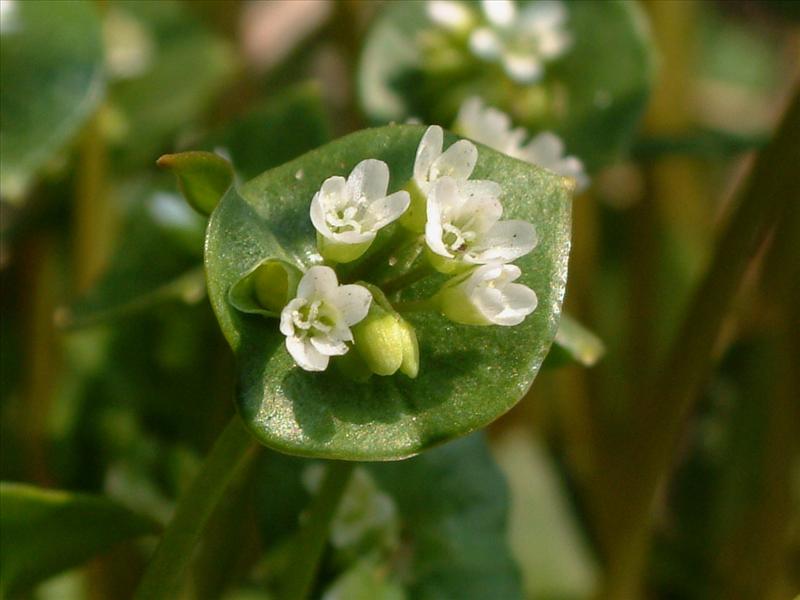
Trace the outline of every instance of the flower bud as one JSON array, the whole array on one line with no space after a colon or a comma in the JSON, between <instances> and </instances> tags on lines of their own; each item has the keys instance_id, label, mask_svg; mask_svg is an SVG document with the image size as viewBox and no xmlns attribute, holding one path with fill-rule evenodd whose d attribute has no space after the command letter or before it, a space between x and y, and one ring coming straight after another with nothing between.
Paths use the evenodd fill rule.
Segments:
<instances>
[{"instance_id":1,"label":"flower bud","mask_svg":"<svg viewBox=\"0 0 800 600\"><path fill-rule=\"evenodd\" d=\"M253 314L260 314L271 317L278 317L285 306L296 294L297 286L302 274L298 268L284 261L272 258L268 258L261 261L231 286L228 296L230 303L237 309L243 312Z\"/></svg>"},{"instance_id":2,"label":"flower bud","mask_svg":"<svg viewBox=\"0 0 800 600\"><path fill-rule=\"evenodd\" d=\"M399 371L412 378L417 376L419 365L419 355L417 339L413 327L394 311L382 293L373 286L369 286L375 299L366 318L353 328L354 347L371 371L379 375L391 375Z\"/></svg>"}]
</instances>

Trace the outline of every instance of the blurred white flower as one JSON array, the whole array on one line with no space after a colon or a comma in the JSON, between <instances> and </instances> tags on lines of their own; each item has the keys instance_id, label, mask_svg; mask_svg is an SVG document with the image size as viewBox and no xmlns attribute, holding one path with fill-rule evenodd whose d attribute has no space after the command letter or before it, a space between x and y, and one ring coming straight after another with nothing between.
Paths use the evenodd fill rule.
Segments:
<instances>
[{"instance_id":1,"label":"blurred white flower","mask_svg":"<svg viewBox=\"0 0 800 600\"><path fill-rule=\"evenodd\" d=\"M528 253L536 246L537 238L533 224L520 220L500 221L502 207L499 201L500 186L492 182L466 182L475 185L463 186L448 176L436 181L428 198L425 237L429 249L435 255L433 265L442 272L452 272L469 264L486 264L491 262L508 263Z\"/></svg>"},{"instance_id":2,"label":"blurred white flower","mask_svg":"<svg viewBox=\"0 0 800 600\"><path fill-rule=\"evenodd\" d=\"M17 30L19 25L18 8L18 0L0 0L0 34L7 34Z\"/></svg>"},{"instance_id":3,"label":"blurred white flower","mask_svg":"<svg viewBox=\"0 0 800 600\"><path fill-rule=\"evenodd\" d=\"M581 192L587 188L590 180L584 169L582 161L574 156L565 156L565 145L559 136L549 131L545 131L533 137L527 145L520 149L518 157L532 164L541 166L560 175L570 177L575 180L576 192Z\"/></svg>"},{"instance_id":4,"label":"blurred white flower","mask_svg":"<svg viewBox=\"0 0 800 600\"><path fill-rule=\"evenodd\" d=\"M526 130L519 127L513 129L510 117L505 113L493 107L486 107L478 97L471 97L463 103L456 121L455 129L458 133L513 157L550 170L560 175L573 178L576 183L576 191L581 192L588 187L590 180L580 159L574 156L565 156L565 146L560 137L549 131L539 133L526 144L522 144L528 134Z\"/></svg>"},{"instance_id":5,"label":"blurred white flower","mask_svg":"<svg viewBox=\"0 0 800 600\"><path fill-rule=\"evenodd\" d=\"M442 313L452 321L469 325L492 325L513 326L520 323L535 310L538 301L535 292L525 285L512 283L521 276L521 270L515 265L493 263L481 266L467 274L455 278L447 283L437 295Z\"/></svg>"},{"instance_id":6,"label":"blurred white flower","mask_svg":"<svg viewBox=\"0 0 800 600\"><path fill-rule=\"evenodd\" d=\"M483 0L481 4L487 24L474 30L470 35L469 44L474 54L484 60L501 63L507 75L518 83L527 84L538 82L544 74L544 64L559 57L570 47L572 40L570 35L564 28L568 13L562 2L555 0L542 0L528 4L519 9L513 0Z\"/></svg>"},{"instance_id":7,"label":"blurred white flower","mask_svg":"<svg viewBox=\"0 0 800 600\"><path fill-rule=\"evenodd\" d=\"M298 284L297 297L290 301L281 312L280 330L286 337L286 348L297 364L306 371L323 371L327 368L330 356L343 355L350 350L346 344L353 339L350 327L366 317L372 300L372 295L365 287L355 284L339 286L335 271L327 266L314 266L307 271Z\"/></svg>"},{"instance_id":8,"label":"blurred white flower","mask_svg":"<svg viewBox=\"0 0 800 600\"><path fill-rule=\"evenodd\" d=\"M326 179L312 200L310 210L311 221L318 233L319 250L323 257L334 262L348 262L357 259L364 253L375 238L378 230L399 218L408 208L410 201L408 191L399 191L386 196L389 180L389 168L383 161L368 159L358 163L346 180L338 175Z\"/></svg>"},{"instance_id":9,"label":"blurred white flower","mask_svg":"<svg viewBox=\"0 0 800 600\"><path fill-rule=\"evenodd\" d=\"M439 26L454 32L466 32L474 26L475 22L475 18L472 11L460 0L429 0L426 5L426 11L432 22Z\"/></svg>"}]
</instances>

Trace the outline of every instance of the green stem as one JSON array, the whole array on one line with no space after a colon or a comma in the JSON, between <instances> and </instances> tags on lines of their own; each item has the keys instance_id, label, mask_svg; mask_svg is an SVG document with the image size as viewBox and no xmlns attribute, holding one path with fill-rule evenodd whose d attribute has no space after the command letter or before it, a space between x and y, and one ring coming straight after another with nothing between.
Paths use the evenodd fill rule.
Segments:
<instances>
[{"instance_id":1,"label":"green stem","mask_svg":"<svg viewBox=\"0 0 800 600\"><path fill-rule=\"evenodd\" d=\"M394 304L394 309L399 313L430 311L438 311L438 306L432 297L427 299L413 301L401 302Z\"/></svg>"},{"instance_id":2,"label":"green stem","mask_svg":"<svg viewBox=\"0 0 800 600\"><path fill-rule=\"evenodd\" d=\"M168 525L141 581L135 596L135 600L155 600L175 598L178 586L193 555L193 551L214 509L248 457L252 456L257 445L236 414L214 445L195 479L179 500L172 519Z\"/></svg>"},{"instance_id":3,"label":"green stem","mask_svg":"<svg viewBox=\"0 0 800 600\"><path fill-rule=\"evenodd\" d=\"M395 278L387 281L380 285L381 289L388 295L394 292L399 291L420 280L434 273L435 271L428 261L425 262Z\"/></svg>"},{"instance_id":4,"label":"green stem","mask_svg":"<svg viewBox=\"0 0 800 600\"><path fill-rule=\"evenodd\" d=\"M356 463L355 462L329 462L325 477L320 490L309 508L307 520L296 537L288 570L285 574L284 586L279 596L280 600L305 600L309 595L313 586L328 536L331 522L334 516Z\"/></svg>"},{"instance_id":5,"label":"green stem","mask_svg":"<svg viewBox=\"0 0 800 600\"><path fill-rule=\"evenodd\" d=\"M728 311L750 263L784 213L800 195L800 172L797 168L798 142L797 133L800 129L800 95L796 95L772 141L760 155L718 243L711 264L696 290L671 349L650 383L647 402L642 402L633 429L637 433L626 453L632 460L617 474L619 495L616 505L614 550L610 553L608 578L604 598L637 598L647 549L653 507L660 487L668 475L673 457L698 392L715 358L714 349Z\"/></svg>"}]
</instances>

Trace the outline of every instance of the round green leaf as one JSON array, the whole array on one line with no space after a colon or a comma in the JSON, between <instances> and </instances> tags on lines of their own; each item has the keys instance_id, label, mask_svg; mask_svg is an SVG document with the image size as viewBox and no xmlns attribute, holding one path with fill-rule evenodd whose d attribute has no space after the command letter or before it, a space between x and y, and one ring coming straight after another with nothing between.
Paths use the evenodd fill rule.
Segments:
<instances>
[{"instance_id":1,"label":"round green leaf","mask_svg":"<svg viewBox=\"0 0 800 600\"><path fill-rule=\"evenodd\" d=\"M94 3L84 0L75 0L70 2L10 2L4 10L2 30L0 34L0 90L2 107L0 126L0 184L4 197L15 198L22 194L30 180L76 132L100 99L103 86L102 67L103 55L99 21Z\"/></svg>"},{"instance_id":2,"label":"round green leaf","mask_svg":"<svg viewBox=\"0 0 800 600\"><path fill-rule=\"evenodd\" d=\"M526 126L532 134L545 129L554 131L564 139L568 153L580 157L591 171L611 161L628 148L646 104L653 80L654 60L650 34L643 14L636 4L627 0L608 0L604 2L565 2L568 14L566 28L573 36L573 45L562 57L546 65L546 76L541 85L515 85L496 65L475 60L464 45L461 49L465 62L437 81L424 68L426 54L422 49L423 40L435 27L426 15L425 1L392 2L372 28L361 59L358 84L361 102L370 119L377 123L401 121L413 116L451 126L462 101L471 96L482 96L487 103L510 113L515 124ZM464 3L479 15L478 3ZM536 108L544 96L550 98L541 109Z\"/></svg>"},{"instance_id":3,"label":"round green leaf","mask_svg":"<svg viewBox=\"0 0 800 600\"><path fill-rule=\"evenodd\" d=\"M238 189L231 189L212 214L207 231L206 262L209 296L224 334L237 355L239 372L238 403L241 415L256 437L268 446L287 453L330 458L360 460L398 459L484 426L512 407L529 388L555 336L566 277L570 227L570 200L568 187L560 177L481 146L473 178L497 180L503 187L504 218L527 220L535 225L540 240L533 252L516 262L524 272L520 281L533 289L539 297L539 308L517 327L473 327L457 325L434 313L409 313L406 318L415 327L419 342L420 368L416 380L400 375L372 378L366 383L351 382L333 368L323 373L308 373L295 366L286 349L276 321L238 311L229 303L228 289L265 257L284 260L304 269L320 261L309 216L310 199L327 177L347 174L364 158L385 160L391 171L390 191L399 190L410 178L417 146L425 130L419 126L391 126L354 133L268 172ZM427 298L446 278L438 274L403 291L401 301ZM448 134L447 144L458 139Z\"/></svg>"}]
</instances>

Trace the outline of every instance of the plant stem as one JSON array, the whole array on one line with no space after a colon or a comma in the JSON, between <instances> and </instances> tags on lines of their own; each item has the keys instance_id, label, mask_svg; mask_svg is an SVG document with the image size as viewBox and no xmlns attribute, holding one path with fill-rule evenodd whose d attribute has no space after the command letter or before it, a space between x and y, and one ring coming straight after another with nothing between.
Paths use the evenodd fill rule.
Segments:
<instances>
[{"instance_id":1,"label":"plant stem","mask_svg":"<svg viewBox=\"0 0 800 600\"><path fill-rule=\"evenodd\" d=\"M307 520L296 537L288 570L285 574L284 586L279 595L280 600L303 600L309 596L313 586L328 536L331 522L334 516L356 463L352 462L337 461L328 463L325 477L319 492L309 508Z\"/></svg>"},{"instance_id":2,"label":"plant stem","mask_svg":"<svg viewBox=\"0 0 800 600\"><path fill-rule=\"evenodd\" d=\"M429 311L434 311L438 310L436 301L435 303L432 297L428 299L404 302L401 302L394 304L394 309L400 313L414 312Z\"/></svg>"},{"instance_id":3,"label":"plant stem","mask_svg":"<svg viewBox=\"0 0 800 600\"><path fill-rule=\"evenodd\" d=\"M135 600L155 600L175 598L177 588L193 555L193 551L213 511L233 480L248 458L253 455L257 445L250 433L246 430L238 415L234 415L212 448L197 476L179 500L174 513L154 554L149 563L135 596Z\"/></svg>"},{"instance_id":4,"label":"plant stem","mask_svg":"<svg viewBox=\"0 0 800 600\"><path fill-rule=\"evenodd\" d=\"M759 156L718 244L709 268L696 290L666 359L654 372L646 402L642 402L633 429L637 433L626 453L629 459L619 473L614 529L616 533L614 547L609 556L609 570L603 597L617 599L640 597L639 588L646 559L652 512L659 489L670 469L675 450L699 389L714 360L714 348L729 308L750 262L783 214L800 195L800 172L796 164L800 126L800 95L795 95L773 140Z\"/></svg>"},{"instance_id":5,"label":"plant stem","mask_svg":"<svg viewBox=\"0 0 800 600\"><path fill-rule=\"evenodd\" d=\"M394 292L399 291L408 286L432 274L435 270L428 262L424 262L416 267L380 285L381 289L388 295Z\"/></svg>"}]
</instances>

